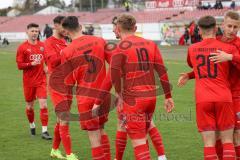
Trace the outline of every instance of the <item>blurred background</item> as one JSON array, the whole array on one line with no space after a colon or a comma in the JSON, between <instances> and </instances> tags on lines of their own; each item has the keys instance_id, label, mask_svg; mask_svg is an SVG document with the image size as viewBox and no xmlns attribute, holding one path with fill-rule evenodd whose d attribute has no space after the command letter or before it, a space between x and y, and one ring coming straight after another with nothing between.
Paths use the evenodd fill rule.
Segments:
<instances>
[{"instance_id":1,"label":"blurred background","mask_svg":"<svg viewBox=\"0 0 240 160\"><path fill-rule=\"evenodd\" d=\"M206 15L211 15L216 17L219 24L227 10L240 10L240 0L160 0L7 0L0 0L0 29L1 43L5 38L5 42L21 41L26 38L25 31L26 25L31 22L34 22L39 24L41 28L41 39L44 40L52 28L52 20L57 14L66 15L73 15L77 16L84 27L84 33L100 36L108 40L115 40L115 37L112 31L112 26L111 22L113 17L125 12L128 12L136 17L138 26L137 35L156 41L161 45L187 45L199 41L200 37L198 31L198 26L195 24L199 17ZM220 26L218 34L222 34ZM48 33L44 32L48 29Z\"/></svg>"}]
</instances>

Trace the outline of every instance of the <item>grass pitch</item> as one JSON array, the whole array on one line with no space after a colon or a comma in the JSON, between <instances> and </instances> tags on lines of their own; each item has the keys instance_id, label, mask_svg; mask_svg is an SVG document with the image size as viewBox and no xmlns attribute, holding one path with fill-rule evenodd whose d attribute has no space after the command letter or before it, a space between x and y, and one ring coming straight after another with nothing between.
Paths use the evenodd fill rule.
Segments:
<instances>
[{"instance_id":1,"label":"grass pitch","mask_svg":"<svg viewBox=\"0 0 240 160\"><path fill-rule=\"evenodd\" d=\"M35 105L35 113L37 129L37 136L32 138L29 134L29 126L25 114L25 106L22 88L22 72L18 71L15 62L15 56L16 44L11 44L11 47L0 48L0 111L0 128L1 132L0 137L0 160L47 160L51 159L49 155L51 147L51 141L46 141L41 139L41 127L39 117L39 106L37 102ZM171 114L166 114L163 108L163 103L162 98L159 97L155 114L153 117L156 125L161 132L168 160L202 160L202 142L196 128L195 119L194 88L194 83L190 82L186 87L178 89L176 85L179 73L190 70L187 66L185 61L186 55L186 47L172 47L160 47L167 67L170 80L173 86L173 96L175 103L175 111ZM91 151L89 142L86 133L79 128L79 123L73 121L70 128L72 139L73 152L77 154L81 160L91 160ZM116 129L116 113L114 109L110 114L109 121L106 125L106 130L110 137L112 157L113 159L115 152L115 144L114 144ZM55 116L51 102L48 99L49 113L50 111L49 131L52 136L55 122ZM124 160L132 160L134 159L132 147L129 141L124 156ZM151 143L150 143L152 159L157 159L157 155ZM74 110L76 113L76 108Z\"/></svg>"}]
</instances>

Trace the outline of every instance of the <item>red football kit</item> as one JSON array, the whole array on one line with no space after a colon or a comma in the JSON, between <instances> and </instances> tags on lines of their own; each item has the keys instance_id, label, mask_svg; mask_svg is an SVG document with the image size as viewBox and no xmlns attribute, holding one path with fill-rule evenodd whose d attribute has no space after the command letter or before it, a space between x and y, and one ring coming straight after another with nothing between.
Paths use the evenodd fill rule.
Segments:
<instances>
[{"instance_id":1,"label":"red football kit","mask_svg":"<svg viewBox=\"0 0 240 160\"><path fill-rule=\"evenodd\" d=\"M18 68L18 69L23 70L23 85L25 98L26 102L31 102L37 98L47 99L46 86L46 75L44 71L44 53L45 55L44 45L42 42L38 41L36 45L31 44L27 41L26 41L19 46L17 51L16 60ZM30 63L34 61L39 61L42 63L41 64L34 66L30 65L32 64Z\"/></svg>"},{"instance_id":2,"label":"red football kit","mask_svg":"<svg viewBox=\"0 0 240 160\"><path fill-rule=\"evenodd\" d=\"M122 115L123 115L122 121L124 122L125 126L130 138L135 139L143 138L145 137L152 118L152 115L155 109L156 101L156 94L165 94L166 98L171 98L171 93L168 78L163 62L160 52L157 46L154 42L135 36L130 36L118 43L117 52L113 55L112 55L109 74L111 75L106 78L110 78L114 86L117 93L122 96L123 100L124 100L123 105ZM161 86L160 91L156 89L156 85L155 81L154 70L156 70L158 75L160 78ZM106 84L105 88L109 89L110 84L107 79L104 83Z\"/></svg>"},{"instance_id":3,"label":"red football kit","mask_svg":"<svg viewBox=\"0 0 240 160\"><path fill-rule=\"evenodd\" d=\"M49 76L51 76L51 74L57 66L61 64L61 53L64 48L67 47L67 44L65 40L64 39L60 39L56 38L53 36L52 36L47 39L46 40L44 44L45 44L45 49L46 55L45 53L45 58L48 68ZM62 94L55 90L51 88L50 84L48 87L52 102L55 108L63 99L64 99L64 96Z\"/></svg>"},{"instance_id":4,"label":"red football kit","mask_svg":"<svg viewBox=\"0 0 240 160\"><path fill-rule=\"evenodd\" d=\"M62 64L67 66L64 72L66 73L67 77L65 77L65 83L73 86L76 82L76 95L78 107L78 110L80 114L80 118L81 128L85 130L95 130L100 128L107 120L107 115L101 115L100 118L95 118L91 117L91 111L94 104L96 98L99 93L99 90L104 79L106 75L105 60L109 61L110 57L108 57L109 55L105 53L105 49L104 48L106 44L105 40L101 38L96 37L92 36L82 36L74 40L73 40L71 44L63 50L62 57Z\"/></svg>"},{"instance_id":5,"label":"red football kit","mask_svg":"<svg viewBox=\"0 0 240 160\"><path fill-rule=\"evenodd\" d=\"M188 62L189 66L193 68L195 79L196 79L195 90L196 101L197 123L199 131L224 130L229 129L234 127L234 118L232 106L232 96L230 88L230 84L228 80L230 72L231 63L226 62L215 64L209 60L210 53L215 53L218 49L234 55L239 55L237 48L233 46L219 41L214 38L210 38L204 40L189 47L188 54Z\"/></svg>"},{"instance_id":6,"label":"red football kit","mask_svg":"<svg viewBox=\"0 0 240 160\"><path fill-rule=\"evenodd\" d=\"M239 67L240 61L240 54L236 54L238 55L233 55L232 64L233 62L234 66L231 66L230 70L230 74L229 78L231 91L232 93L233 101L233 105L235 116L235 127L236 129L240 129L240 77L239 79L240 75ZM222 36L217 37L217 39L225 43L230 44L234 46L240 51L240 41L239 37L236 37L230 41L228 41L224 40ZM194 73L195 72L191 72L189 73L188 74L190 79L191 79L195 78Z\"/></svg>"}]
</instances>

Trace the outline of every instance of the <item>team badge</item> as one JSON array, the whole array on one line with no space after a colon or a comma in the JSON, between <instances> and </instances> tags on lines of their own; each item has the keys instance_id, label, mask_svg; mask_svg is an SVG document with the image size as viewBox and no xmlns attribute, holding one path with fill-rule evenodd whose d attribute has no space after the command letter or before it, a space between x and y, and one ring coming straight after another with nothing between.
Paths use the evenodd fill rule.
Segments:
<instances>
[{"instance_id":1,"label":"team badge","mask_svg":"<svg viewBox=\"0 0 240 160\"><path fill-rule=\"evenodd\" d=\"M44 47L40 47L40 51L44 52L42 51L44 51Z\"/></svg>"}]
</instances>

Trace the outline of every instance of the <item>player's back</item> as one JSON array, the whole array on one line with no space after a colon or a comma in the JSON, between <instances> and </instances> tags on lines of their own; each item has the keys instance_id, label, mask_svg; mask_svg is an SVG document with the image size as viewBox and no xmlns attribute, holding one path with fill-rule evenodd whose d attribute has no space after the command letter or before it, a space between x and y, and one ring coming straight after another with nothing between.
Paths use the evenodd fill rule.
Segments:
<instances>
[{"instance_id":1,"label":"player's back","mask_svg":"<svg viewBox=\"0 0 240 160\"><path fill-rule=\"evenodd\" d=\"M233 53L234 49L233 46L224 43L217 40L213 38L208 38L210 39L205 39L201 42L195 44L189 47L188 54L188 62L191 67L193 67L196 79L196 85L195 83L196 88L195 92L196 96L196 103L205 102L232 102L229 82L228 80L229 76L230 62L225 62L216 64L210 61L209 56L210 58L210 53L216 53L217 50L221 50L227 53Z\"/></svg>"},{"instance_id":2,"label":"player's back","mask_svg":"<svg viewBox=\"0 0 240 160\"><path fill-rule=\"evenodd\" d=\"M82 103L86 99L90 99L94 100L92 95L94 94L92 90L93 89L99 89L106 75L105 60L105 55L104 51L105 41L101 38L96 37L92 36L83 36L79 38L72 41L72 42L68 47L63 50L64 58L67 60L76 59L73 61L79 62L77 67L77 69L75 65L73 73L73 77L77 84L77 92L76 90L79 100L80 98Z\"/></svg>"},{"instance_id":3,"label":"player's back","mask_svg":"<svg viewBox=\"0 0 240 160\"><path fill-rule=\"evenodd\" d=\"M129 97L138 97L140 96L153 97L156 96L152 94L146 95L143 93L150 90L154 91L156 87L155 86L154 67L156 55L157 53L160 54L159 52L156 52L157 47L155 43L149 40L136 36L130 36L125 39L119 43L118 47L120 52L124 57L124 61L125 61L121 67L122 67L123 88L124 88L123 95Z\"/></svg>"}]
</instances>

